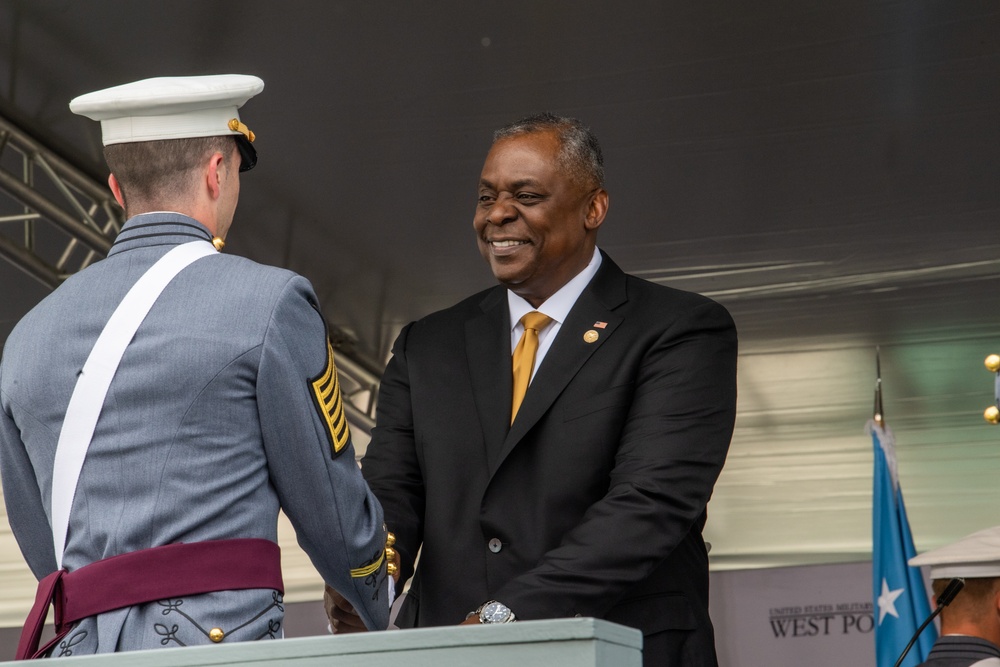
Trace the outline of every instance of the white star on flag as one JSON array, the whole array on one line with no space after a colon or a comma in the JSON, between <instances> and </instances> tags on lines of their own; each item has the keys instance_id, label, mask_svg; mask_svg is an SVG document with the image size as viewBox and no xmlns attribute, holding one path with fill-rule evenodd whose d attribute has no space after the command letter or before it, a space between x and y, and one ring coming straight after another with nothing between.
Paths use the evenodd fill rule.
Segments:
<instances>
[{"instance_id":1,"label":"white star on flag","mask_svg":"<svg viewBox=\"0 0 1000 667\"><path fill-rule=\"evenodd\" d=\"M905 592L905 588L890 590L887 583L887 579L883 578L882 591L877 601L879 609L879 626L888 613L895 617L900 618L894 604L896 599Z\"/></svg>"}]
</instances>

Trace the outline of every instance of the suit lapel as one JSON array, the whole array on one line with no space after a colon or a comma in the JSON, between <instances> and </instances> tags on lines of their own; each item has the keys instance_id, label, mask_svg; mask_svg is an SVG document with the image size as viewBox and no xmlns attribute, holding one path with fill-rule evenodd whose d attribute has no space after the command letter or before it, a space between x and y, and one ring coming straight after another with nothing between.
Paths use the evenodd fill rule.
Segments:
<instances>
[{"instance_id":1,"label":"suit lapel","mask_svg":"<svg viewBox=\"0 0 1000 667\"><path fill-rule=\"evenodd\" d=\"M521 407L503 442L497 457L491 456L491 477L506 457L524 436L546 413L554 402L591 356L608 341L624 319L612 311L626 301L625 274L604 254L601 268L591 283L582 293L568 315L530 384ZM599 337L592 343L583 338L587 331L595 331ZM506 404L509 408L511 379L507 378L508 393ZM603 328L595 327L596 323L605 323Z\"/></svg>"},{"instance_id":2,"label":"suit lapel","mask_svg":"<svg viewBox=\"0 0 1000 667\"><path fill-rule=\"evenodd\" d=\"M505 289L498 288L491 291L481 303L482 313L466 321L466 348L474 397L486 447L487 458L491 463L497 459L509 427L512 388L509 313Z\"/></svg>"}]
</instances>

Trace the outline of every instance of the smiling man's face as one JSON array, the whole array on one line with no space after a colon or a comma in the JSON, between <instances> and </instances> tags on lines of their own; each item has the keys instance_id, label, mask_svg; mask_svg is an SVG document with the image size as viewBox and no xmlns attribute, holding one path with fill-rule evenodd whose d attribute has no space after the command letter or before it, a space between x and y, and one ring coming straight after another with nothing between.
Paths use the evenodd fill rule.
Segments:
<instances>
[{"instance_id":1,"label":"smiling man's face","mask_svg":"<svg viewBox=\"0 0 1000 667\"><path fill-rule=\"evenodd\" d=\"M480 179L478 201L474 222L479 247L498 281L536 307L547 299L587 266L593 255L597 229L603 221L607 206L607 192L593 184L582 183L559 161L560 141L555 131L541 131L506 137L495 142L486 159Z\"/></svg>"}]
</instances>

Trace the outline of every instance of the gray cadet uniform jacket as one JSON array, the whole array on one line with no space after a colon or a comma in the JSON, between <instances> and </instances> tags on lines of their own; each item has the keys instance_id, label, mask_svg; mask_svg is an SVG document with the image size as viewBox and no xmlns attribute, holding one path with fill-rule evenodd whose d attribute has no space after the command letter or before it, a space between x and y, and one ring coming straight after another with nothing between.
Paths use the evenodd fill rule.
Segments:
<instances>
[{"instance_id":1,"label":"gray cadet uniform jacket","mask_svg":"<svg viewBox=\"0 0 1000 667\"><path fill-rule=\"evenodd\" d=\"M1000 664L1000 647L987 640L977 637L961 635L945 635L938 638L933 645L927 661L917 667L983 667L991 667Z\"/></svg>"},{"instance_id":2,"label":"gray cadet uniform jacket","mask_svg":"<svg viewBox=\"0 0 1000 667\"><path fill-rule=\"evenodd\" d=\"M127 349L109 391L81 475L74 500L63 562L68 571L107 557L171 543L238 538L277 539L276 521L280 506L290 518L302 546L324 579L347 597L370 628L385 629L388 621L384 564L372 576L351 577L351 570L376 562L382 556L386 536L381 507L362 479L348 432L331 424L332 408L317 397L340 389L322 381L334 362L316 297L307 280L291 272L227 254L198 259L166 287ZM50 523L52 466L62 421L79 372L111 313L138 278L174 245L212 237L199 222L177 213L154 213L133 217L123 228L107 258L72 277L39 304L16 327L5 345L0 373L0 469L9 521L31 570L39 579L56 569ZM283 602L277 591L256 589L220 592L154 602L85 619L52 651L55 656L209 643L208 632L218 626L229 642L282 636Z\"/></svg>"}]
</instances>

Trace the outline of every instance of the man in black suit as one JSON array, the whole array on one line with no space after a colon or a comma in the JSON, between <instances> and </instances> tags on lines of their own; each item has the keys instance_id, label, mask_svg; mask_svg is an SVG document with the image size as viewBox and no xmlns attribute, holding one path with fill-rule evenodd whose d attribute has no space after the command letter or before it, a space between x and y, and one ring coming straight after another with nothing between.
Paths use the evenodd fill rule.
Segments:
<instances>
[{"instance_id":1,"label":"man in black suit","mask_svg":"<svg viewBox=\"0 0 1000 667\"><path fill-rule=\"evenodd\" d=\"M499 129L482 170L474 224L479 248L501 285L403 328L380 386L377 424L363 464L364 475L383 505L389 529L395 533L404 582L422 545L420 562L396 623L403 627L590 616L623 623L643 631L645 665L717 665L708 606L708 556L702 536L707 503L726 456L735 418L737 337L727 310L708 299L627 276L595 244L608 207L600 148L593 134L576 120L541 114ZM330 597L327 604L336 631L351 630L350 606ZM531 379L523 399L512 394Z\"/></svg>"}]
</instances>

